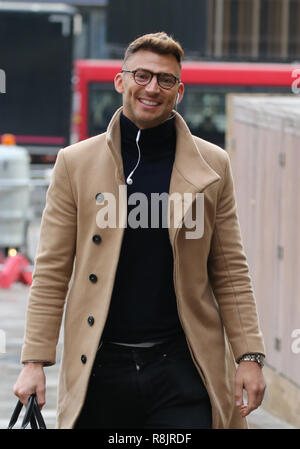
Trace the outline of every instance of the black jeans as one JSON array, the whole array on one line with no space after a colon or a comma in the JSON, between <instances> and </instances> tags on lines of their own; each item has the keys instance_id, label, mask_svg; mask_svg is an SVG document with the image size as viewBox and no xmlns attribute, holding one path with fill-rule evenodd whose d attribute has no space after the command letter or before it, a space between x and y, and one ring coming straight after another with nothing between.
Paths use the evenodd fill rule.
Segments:
<instances>
[{"instance_id":1,"label":"black jeans","mask_svg":"<svg viewBox=\"0 0 300 449\"><path fill-rule=\"evenodd\" d=\"M132 428L157 429L155 428L191 429L212 428L211 406L208 394L199 374L191 358L185 338L181 337L149 348L134 348L108 343L103 343L96 356L90 379L86 398L83 408L75 425L75 429L111 429Z\"/></svg>"}]
</instances>

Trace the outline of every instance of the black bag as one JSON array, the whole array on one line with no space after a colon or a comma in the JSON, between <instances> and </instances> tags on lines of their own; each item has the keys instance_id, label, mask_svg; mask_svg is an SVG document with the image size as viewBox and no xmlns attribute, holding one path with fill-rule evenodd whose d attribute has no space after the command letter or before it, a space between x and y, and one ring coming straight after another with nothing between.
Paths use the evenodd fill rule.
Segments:
<instances>
[{"instance_id":1,"label":"black bag","mask_svg":"<svg viewBox=\"0 0 300 449\"><path fill-rule=\"evenodd\" d=\"M35 394L31 395L27 404L23 420L21 425L21 429L25 429L28 425L30 421L31 429L46 429L46 426L37 402ZM18 418L23 406L22 402L19 400L11 417L10 421L8 425L8 429L12 429L16 422L17 422Z\"/></svg>"}]
</instances>

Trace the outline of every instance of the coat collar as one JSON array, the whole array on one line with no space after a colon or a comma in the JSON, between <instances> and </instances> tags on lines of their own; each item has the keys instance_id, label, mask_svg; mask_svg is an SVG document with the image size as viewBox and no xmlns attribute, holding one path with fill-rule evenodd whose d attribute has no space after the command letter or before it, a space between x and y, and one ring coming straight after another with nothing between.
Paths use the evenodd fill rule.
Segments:
<instances>
[{"instance_id":1,"label":"coat collar","mask_svg":"<svg viewBox=\"0 0 300 449\"><path fill-rule=\"evenodd\" d=\"M203 192L207 187L220 180L220 176L215 172L205 160L197 146L193 137L184 120L175 110L176 120L175 124L176 130L176 147L175 158L170 182L169 197L173 198L172 204L169 204L170 210L170 217L169 232L170 240L173 246L175 245L176 237L181 225L174 226L174 210L179 210L182 206L181 199L186 192L192 194L192 201L194 201L197 193ZM116 168L116 176L120 184L125 184L121 151L120 114L123 108L119 108L115 113L108 127L106 136L108 149L109 149L113 158Z\"/></svg>"},{"instance_id":2,"label":"coat collar","mask_svg":"<svg viewBox=\"0 0 300 449\"><path fill-rule=\"evenodd\" d=\"M207 187L220 179L220 177L210 166L205 160L198 148L190 131L182 117L177 112L173 111L176 116L176 149L174 165L171 177L170 188L169 194L176 192L182 193L187 192L203 192ZM120 114L122 110L122 106L114 114L108 127L106 138L107 144L115 163L119 180L125 183L121 150Z\"/></svg>"}]
</instances>

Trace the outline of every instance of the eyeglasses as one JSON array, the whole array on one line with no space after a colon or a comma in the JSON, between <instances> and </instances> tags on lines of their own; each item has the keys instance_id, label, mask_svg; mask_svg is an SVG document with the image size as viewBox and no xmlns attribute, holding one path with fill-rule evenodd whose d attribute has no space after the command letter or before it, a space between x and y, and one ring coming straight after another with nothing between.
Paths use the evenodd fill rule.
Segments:
<instances>
[{"instance_id":1,"label":"eyeglasses","mask_svg":"<svg viewBox=\"0 0 300 449\"><path fill-rule=\"evenodd\" d=\"M132 73L135 81L138 85L145 86L149 84L154 76L156 76L158 84L161 88L169 90L174 87L177 82L179 83L180 79L174 75L169 73L154 73L148 70L139 68L135 70L122 70L122 72L128 73Z\"/></svg>"}]
</instances>

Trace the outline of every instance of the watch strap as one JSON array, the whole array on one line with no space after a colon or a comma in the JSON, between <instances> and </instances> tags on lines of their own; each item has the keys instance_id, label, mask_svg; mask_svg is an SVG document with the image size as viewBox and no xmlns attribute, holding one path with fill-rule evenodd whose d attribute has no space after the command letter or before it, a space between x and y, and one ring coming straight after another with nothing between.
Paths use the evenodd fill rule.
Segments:
<instances>
[{"instance_id":1,"label":"watch strap","mask_svg":"<svg viewBox=\"0 0 300 449\"><path fill-rule=\"evenodd\" d=\"M262 368L264 365L264 357L262 354L256 353L247 353L240 357L237 361L237 363L240 363L242 361L248 361L257 362Z\"/></svg>"}]
</instances>

